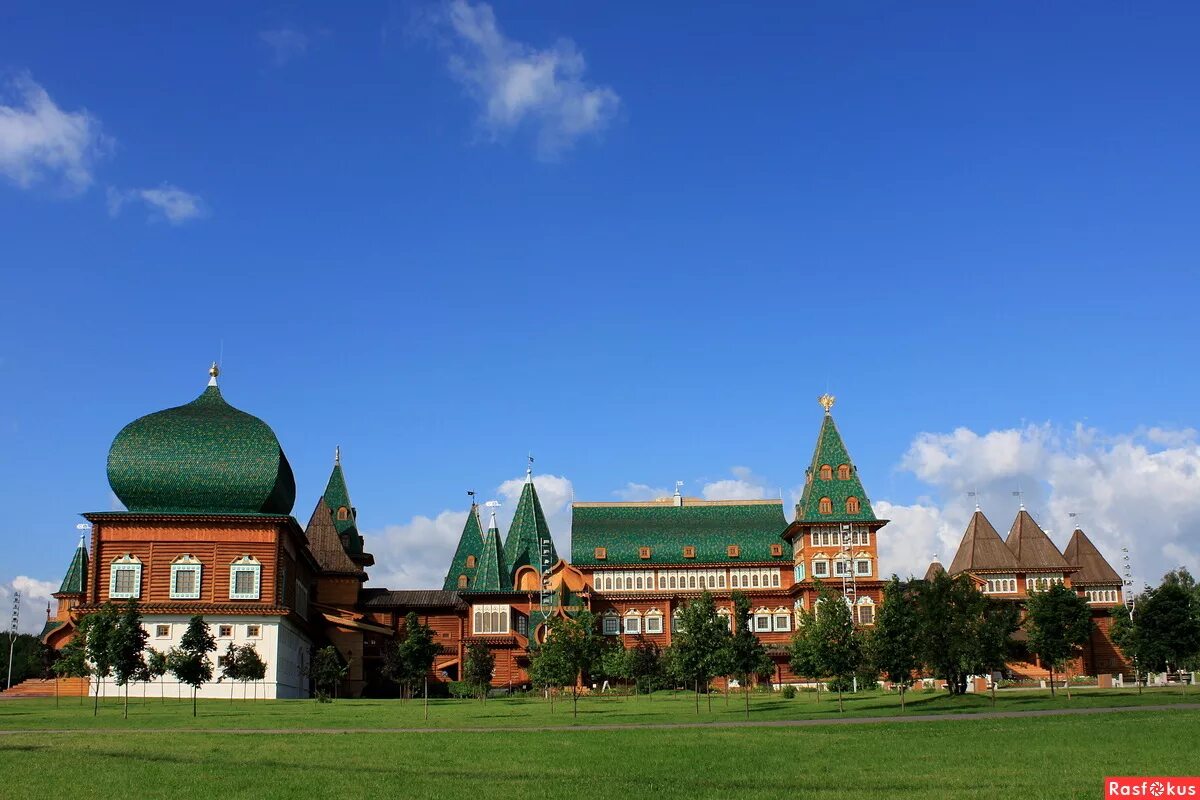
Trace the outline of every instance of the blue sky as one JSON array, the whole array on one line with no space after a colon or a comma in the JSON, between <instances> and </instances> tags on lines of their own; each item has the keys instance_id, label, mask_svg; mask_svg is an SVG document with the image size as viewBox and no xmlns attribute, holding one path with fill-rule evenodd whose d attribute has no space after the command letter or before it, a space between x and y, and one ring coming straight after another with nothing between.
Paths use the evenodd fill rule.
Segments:
<instances>
[{"instance_id":1,"label":"blue sky","mask_svg":"<svg viewBox=\"0 0 1200 800\"><path fill-rule=\"evenodd\" d=\"M997 528L1008 530L1018 490L1061 546L1073 511L1113 559L1128 545L1140 578L1200 559L1200 453L1195 434L1199 83L1193 5L1090 4L1085 17L1063 7L978 4L835 3L758 5L459 3L291 4L262 11L231 3L192 13L132 2L117 9L16 3L0 26L0 267L8 301L0 321L0 492L9 511L0 525L0 583L36 594L60 578L73 546L78 512L111 507L103 463L112 436L135 416L192 399L203 387L207 363L223 352L225 397L273 425L298 475L297 517L307 519L339 443L362 525L382 558L376 578L394 586L428 584L446 566L468 489L497 496L533 450L561 541L568 537L567 501L643 496L684 479L687 494L789 496L803 479L826 390L877 509L893 517L892 570L914 569L935 550L949 560L977 486Z\"/></svg>"}]
</instances>

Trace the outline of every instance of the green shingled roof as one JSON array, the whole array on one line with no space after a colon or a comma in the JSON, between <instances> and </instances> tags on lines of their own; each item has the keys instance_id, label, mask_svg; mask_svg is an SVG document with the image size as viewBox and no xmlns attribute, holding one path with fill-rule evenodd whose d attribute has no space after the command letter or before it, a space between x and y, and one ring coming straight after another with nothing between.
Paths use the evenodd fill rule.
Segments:
<instances>
[{"instance_id":1,"label":"green shingled roof","mask_svg":"<svg viewBox=\"0 0 1200 800\"><path fill-rule=\"evenodd\" d=\"M295 501L295 481L288 462L273 431L265 422L226 403L214 382L193 402L141 417L120 430L108 454L108 478L113 491L129 511L168 513L260 513L289 515Z\"/></svg>"},{"instance_id":2,"label":"green shingled roof","mask_svg":"<svg viewBox=\"0 0 1200 800\"><path fill-rule=\"evenodd\" d=\"M573 508L572 533L572 564L577 566L715 563L729 564L790 559L790 549L782 547L780 556L771 556L771 544L783 545L781 535L787 526L781 501L757 502L713 502L686 500L679 507L670 502L650 503L576 504ZM686 546L696 547L695 558L684 558ZM639 552L640 547L650 547L650 558L642 559ZM596 548L606 548L606 559L596 559ZM731 557L726 549L737 544L740 554Z\"/></svg>"},{"instance_id":3,"label":"green shingled roof","mask_svg":"<svg viewBox=\"0 0 1200 800\"><path fill-rule=\"evenodd\" d=\"M474 578L471 582L470 588L475 591L491 591L512 590L511 574L505 567L503 549L501 544L499 531L494 527L489 527L484 537L482 551Z\"/></svg>"},{"instance_id":4,"label":"green shingled roof","mask_svg":"<svg viewBox=\"0 0 1200 800\"><path fill-rule=\"evenodd\" d=\"M333 521L346 552L350 555L363 555L364 541L356 526L356 509L351 502L340 459L335 457L335 463L323 495L324 500L333 513ZM347 509L347 519L339 519L337 511L341 508Z\"/></svg>"},{"instance_id":5,"label":"green shingled roof","mask_svg":"<svg viewBox=\"0 0 1200 800\"><path fill-rule=\"evenodd\" d=\"M527 479L522 491L504 546L504 558L511 578L521 566L531 566L541 572L545 562L548 567L559 560L532 480Z\"/></svg>"},{"instance_id":6,"label":"green shingled roof","mask_svg":"<svg viewBox=\"0 0 1200 800\"><path fill-rule=\"evenodd\" d=\"M478 506L473 503L470 510L453 559L444 581L443 591L459 591L458 581L459 575L466 575L468 579L467 588L474 588L474 578L482 552L483 544L483 536L480 523ZM467 567L467 559L474 556L475 567Z\"/></svg>"},{"instance_id":7,"label":"green shingled roof","mask_svg":"<svg viewBox=\"0 0 1200 800\"><path fill-rule=\"evenodd\" d=\"M812 523L876 521L870 502L831 414L825 413L810 466L806 474L806 482L801 499L797 506L797 521ZM846 512L846 500L853 496L859 500L859 513ZM832 513L820 514L820 502L821 498L830 498ZM838 478L838 468L842 465L848 465L850 472L848 478L842 479ZM821 468L826 465L831 468L832 478L826 479L821 478Z\"/></svg>"},{"instance_id":8,"label":"green shingled roof","mask_svg":"<svg viewBox=\"0 0 1200 800\"><path fill-rule=\"evenodd\" d=\"M88 566L88 553L82 538L81 539L58 591L59 594L84 594L86 590L86 578Z\"/></svg>"}]
</instances>

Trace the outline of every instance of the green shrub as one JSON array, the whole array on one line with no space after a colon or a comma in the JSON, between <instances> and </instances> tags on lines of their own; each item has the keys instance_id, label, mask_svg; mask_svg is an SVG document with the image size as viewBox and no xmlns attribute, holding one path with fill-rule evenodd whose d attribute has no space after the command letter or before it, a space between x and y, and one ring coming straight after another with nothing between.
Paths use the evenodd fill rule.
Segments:
<instances>
[{"instance_id":1,"label":"green shrub","mask_svg":"<svg viewBox=\"0 0 1200 800\"><path fill-rule=\"evenodd\" d=\"M784 699L793 699L796 697L797 691L795 686L789 684L783 687L782 695Z\"/></svg>"},{"instance_id":2,"label":"green shrub","mask_svg":"<svg viewBox=\"0 0 1200 800\"><path fill-rule=\"evenodd\" d=\"M462 681L455 681L448 684L448 690L451 697L459 699L471 698L475 696L474 688L466 682Z\"/></svg>"}]
</instances>

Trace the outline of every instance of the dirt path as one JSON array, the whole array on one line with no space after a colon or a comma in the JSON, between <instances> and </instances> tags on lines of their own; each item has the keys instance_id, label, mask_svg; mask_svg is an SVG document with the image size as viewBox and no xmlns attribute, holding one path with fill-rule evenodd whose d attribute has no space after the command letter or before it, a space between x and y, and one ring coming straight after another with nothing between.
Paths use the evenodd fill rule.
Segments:
<instances>
[{"instance_id":1,"label":"dirt path","mask_svg":"<svg viewBox=\"0 0 1200 800\"><path fill-rule=\"evenodd\" d=\"M304 728L256 729L191 728L131 729L121 728L36 729L0 730L0 736L39 734L65 735L70 734L147 734L164 733L245 735L250 734L281 735L310 734L404 734L570 732L609 731L643 729L658 730L815 727L835 725L854 725L888 723L923 723L953 720L981 720L1102 714L1150 711L1200 710L1200 702L1176 704L989 712L932 714L792 720L598 724L539 726L514 728L510 727Z\"/></svg>"}]
</instances>

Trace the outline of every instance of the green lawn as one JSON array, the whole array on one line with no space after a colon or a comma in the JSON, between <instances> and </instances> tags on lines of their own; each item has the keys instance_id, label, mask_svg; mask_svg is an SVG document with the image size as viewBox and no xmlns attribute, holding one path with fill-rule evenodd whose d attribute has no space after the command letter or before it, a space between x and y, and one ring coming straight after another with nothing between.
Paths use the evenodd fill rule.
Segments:
<instances>
[{"instance_id":1,"label":"green lawn","mask_svg":"<svg viewBox=\"0 0 1200 800\"><path fill-rule=\"evenodd\" d=\"M202 733L168 736L143 733L108 735L34 733L0 736L0 797L21 798L256 798L326 797L519 798L805 798L827 799L938 798L1098 798L1105 775L1194 774L1200 766L1195 743L1200 721L1198 710L1059 717L960 720L800 728L641 729L609 731L427 734L259 735Z\"/></svg>"},{"instance_id":2,"label":"green lawn","mask_svg":"<svg viewBox=\"0 0 1200 800\"><path fill-rule=\"evenodd\" d=\"M79 728L284 728L521 727L560 725L738 721L746 719L742 697L735 692L727 702L721 694L712 695L712 712L703 700L697 715L692 694L663 692L653 696L580 698L578 720L572 718L569 700L556 702L553 712L547 702L539 698L492 699L484 703L467 700L431 700L429 721L425 723L420 701L342 700L327 705L308 701L199 701L199 716L193 720L191 702L168 698L165 703L151 695L144 700L135 688L128 721L121 717L121 704L113 698L102 700L98 718L92 716L92 699L64 698L57 709L53 699L0 701L0 730ZM999 691L997 711L1200 702L1200 691L1185 696L1173 689L1149 689L1139 696L1136 690L1078 690L1069 702L1062 692L1052 699L1047 691ZM775 720L838 717L836 696L823 694L819 705L813 693L802 693L789 701L776 694L752 694L750 720ZM992 711L989 696L948 697L945 693L909 693L907 714L933 714ZM845 716L880 716L901 714L897 697L889 693L869 692L845 696Z\"/></svg>"}]
</instances>

